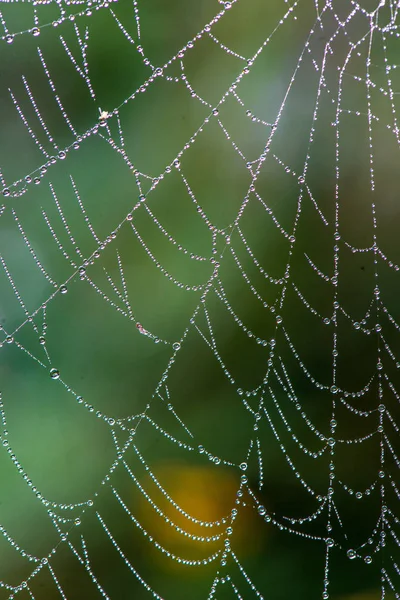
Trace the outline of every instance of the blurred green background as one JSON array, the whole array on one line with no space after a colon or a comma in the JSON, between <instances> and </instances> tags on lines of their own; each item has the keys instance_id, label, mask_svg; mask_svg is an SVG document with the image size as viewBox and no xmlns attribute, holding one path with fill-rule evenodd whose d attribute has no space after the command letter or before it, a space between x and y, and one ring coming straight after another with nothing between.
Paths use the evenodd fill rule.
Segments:
<instances>
[{"instance_id":1,"label":"blurred green background","mask_svg":"<svg viewBox=\"0 0 400 600\"><path fill-rule=\"evenodd\" d=\"M100 524L99 515L138 574L162 599L206 599L215 576L232 578L242 599L256 596L232 557L200 566L180 565L155 547L152 539L175 555L200 561L223 547L232 509L239 507L230 546L256 588L268 599L322 597L326 542L288 533L260 516L248 491L237 497L244 461L250 490L277 521L316 538L332 537L337 545L330 551L329 592L333 599L372 600L381 597L381 568L392 574L397 547L389 533L386 548L379 546L382 493L391 509L398 500L391 482L398 480L396 459L386 448L383 483L377 478L380 465L379 405L383 400L395 420L399 402L387 383L397 384L398 332L389 317L399 319L397 270L371 252L351 252L351 247L370 248L376 233L379 248L394 264L400 262L398 239L398 148L395 136L398 80L384 68L398 63L397 30L377 31L370 43L370 6L341 1L318 7L310 0L291 6L281 0L239 0L228 9L214 0L134 3L122 0L108 4L20 3L0 5L6 28L0 49L1 166L4 210L0 218L0 323L0 380L7 434L2 433L0 523L7 533L0 541L0 580L13 587L28 579L38 563L22 555L10 540L37 559L50 559L28 583L36 599L59 598L56 580L67 598L146 598L152 595L130 570ZM341 521L332 515L332 531L327 532L327 511L308 523L294 522L316 512L328 491L330 450L314 460L299 448L298 441L316 453L330 434L333 402L336 420L335 475L351 492L334 482L334 498ZM332 394L333 303L336 297L345 312L338 311L337 387L354 393L373 381L360 398ZM197 536L222 534L216 541L204 544L176 532L154 508L148 498L177 526ZM226 521L208 529L190 521L160 493L155 477L180 508L199 520ZM200 288L213 274L212 257L219 261L219 277L202 308ZM339 245L339 274L337 287L316 273L306 257L330 278L334 272L334 246ZM267 144L269 151L250 193L251 171ZM231 584L219 583L215 598L235 598ZM385 432L395 452L398 447L396 430L385 420ZM118 451L129 439L125 462L112 469ZM276 371L261 395L269 357ZM383 361L383 398L379 398L377 360ZM112 492L113 487L147 535L140 530ZM390 7L382 7L378 26L390 21ZM334 239L336 196L341 240ZM357 500L355 493L375 483L373 492ZM393 359L374 329L379 322ZM82 540L86 543L91 568L85 570ZM259 490L259 446L265 483ZM287 270L288 287L281 304L282 282ZM98 125L101 111L109 114L105 128ZM348 442L374 432L372 437L361 444ZM355 547L358 559L350 561L345 552ZM125 219L143 195L147 201ZM289 467L281 443L301 478ZM0 588L0 598L12 597L10 589ZM278 284L265 278L252 257ZM238 228L235 218L248 197ZM262 397L271 420L258 408ZM17 590L22 599L31 597L26 589ZM382 304L373 299L378 284ZM372 202L375 206L377 228L373 226ZM272 123L279 124L269 144ZM300 478L315 491L309 495ZM140 15L140 41L135 15ZM142 336L137 323L151 334ZM336 128L338 96L341 110ZM211 37L203 30L211 22ZM372 554L372 565L362 559Z\"/></svg>"}]
</instances>

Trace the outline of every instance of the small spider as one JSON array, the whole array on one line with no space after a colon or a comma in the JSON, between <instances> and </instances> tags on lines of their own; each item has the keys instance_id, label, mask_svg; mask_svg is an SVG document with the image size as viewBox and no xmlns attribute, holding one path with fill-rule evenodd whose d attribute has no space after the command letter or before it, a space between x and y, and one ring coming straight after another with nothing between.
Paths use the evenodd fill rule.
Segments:
<instances>
[{"instance_id":1,"label":"small spider","mask_svg":"<svg viewBox=\"0 0 400 600\"><path fill-rule=\"evenodd\" d=\"M103 111L100 107L99 110L100 115L99 117L100 121L106 121L111 115L107 111Z\"/></svg>"},{"instance_id":2,"label":"small spider","mask_svg":"<svg viewBox=\"0 0 400 600\"><path fill-rule=\"evenodd\" d=\"M144 335L148 335L148 333L146 329L139 323L136 323L136 327L140 333Z\"/></svg>"}]
</instances>

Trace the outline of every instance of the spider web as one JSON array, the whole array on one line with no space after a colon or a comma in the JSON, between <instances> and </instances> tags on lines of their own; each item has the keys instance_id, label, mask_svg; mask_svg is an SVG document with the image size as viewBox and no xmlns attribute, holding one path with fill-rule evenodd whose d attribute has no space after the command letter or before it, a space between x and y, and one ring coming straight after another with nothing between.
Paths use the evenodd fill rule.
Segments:
<instances>
[{"instance_id":1,"label":"spider web","mask_svg":"<svg viewBox=\"0 0 400 600\"><path fill-rule=\"evenodd\" d=\"M1 411L0 598L236 598L337 597L364 590L378 597L399 597L398 438L400 344L398 212L398 5L397 1L248 1L185 3L57 0L26 2L1 2L1 131L0 286Z\"/></svg>"}]
</instances>

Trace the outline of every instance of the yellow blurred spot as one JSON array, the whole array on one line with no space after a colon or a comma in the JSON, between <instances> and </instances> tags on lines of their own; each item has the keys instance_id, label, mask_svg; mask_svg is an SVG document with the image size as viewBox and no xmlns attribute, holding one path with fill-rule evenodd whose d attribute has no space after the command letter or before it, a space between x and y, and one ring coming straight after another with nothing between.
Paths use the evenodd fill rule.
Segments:
<instances>
[{"instance_id":1,"label":"yellow blurred spot","mask_svg":"<svg viewBox=\"0 0 400 600\"><path fill-rule=\"evenodd\" d=\"M159 465L153 472L167 493L180 509L194 519L209 523L214 523L225 518L227 522L212 526L203 526L187 517L166 498L150 478L141 483L149 495L163 513L165 518L158 514L148 501L141 494L138 506L138 519L154 539L170 552L184 559L202 560L219 550L223 553L225 540L229 538L234 551L242 558L252 553L257 553L263 540L263 532L259 525L259 518L256 511L250 505L250 499L245 493L241 498L248 506L238 506L235 502L240 484L239 476L228 470L178 464ZM160 567L169 569L180 566L178 562L168 559L152 545L149 545L149 559L154 561L158 555ZM193 537L210 537L220 535L218 539L207 543ZM231 522L231 510L238 507L238 515L232 526ZM231 525L233 531L229 536L226 531ZM175 525L167 524L165 517Z\"/></svg>"}]
</instances>

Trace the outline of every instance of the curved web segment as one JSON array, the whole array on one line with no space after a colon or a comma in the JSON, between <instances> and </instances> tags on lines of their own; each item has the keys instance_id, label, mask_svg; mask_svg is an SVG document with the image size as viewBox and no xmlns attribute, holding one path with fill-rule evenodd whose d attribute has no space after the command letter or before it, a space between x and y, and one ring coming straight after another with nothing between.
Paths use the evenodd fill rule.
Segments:
<instances>
[{"instance_id":1,"label":"curved web segment","mask_svg":"<svg viewBox=\"0 0 400 600\"><path fill-rule=\"evenodd\" d=\"M337 597L353 589L379 590L379 597L398 597L398 467L399 340L397 211L398 187L398 2L391 1L204 2L199 10L178 2L166 12L154 2L45 2L1 3L2 109L0 255L1 440L2 500L0 511L1 597L47 598L237 598L298 597Z\"/></svg>"}]
</instances>

